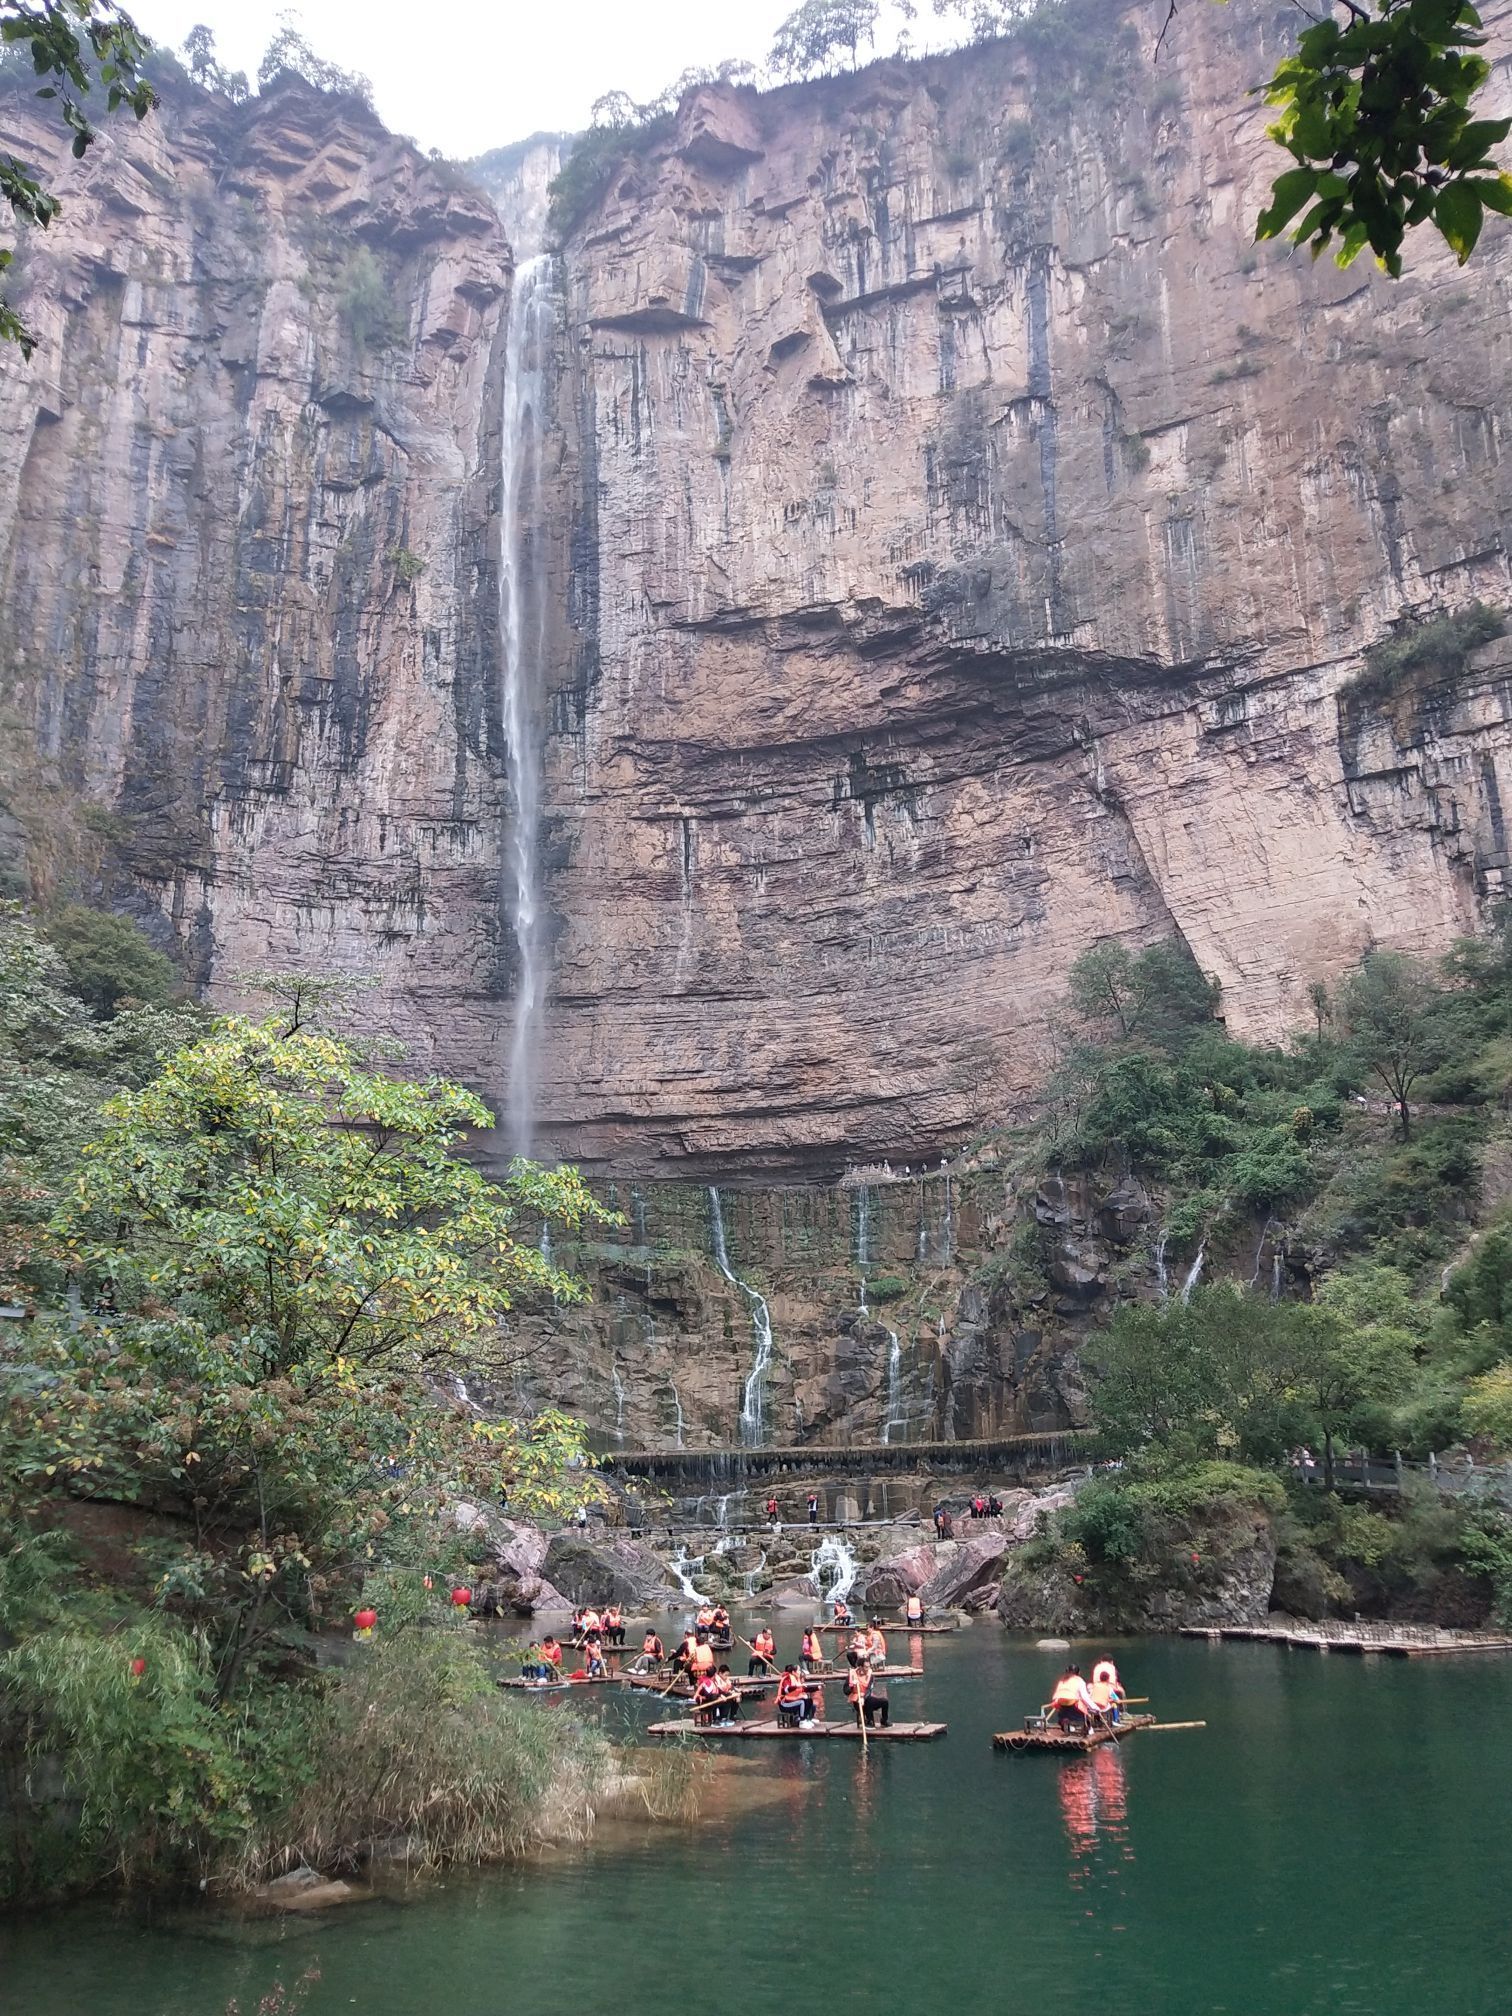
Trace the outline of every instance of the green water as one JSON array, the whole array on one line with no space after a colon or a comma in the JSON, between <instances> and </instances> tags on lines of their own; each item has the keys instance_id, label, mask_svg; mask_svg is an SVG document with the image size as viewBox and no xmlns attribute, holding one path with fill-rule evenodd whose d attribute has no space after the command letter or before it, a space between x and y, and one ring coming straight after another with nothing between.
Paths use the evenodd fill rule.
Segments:
<instances>
[{"instance_id":1,"label":"green water","mask_svg":"<svg viewBox=\"0 0 1512 2016\"><path fill-rule=\"evenodd\" d=\"M32 2016L219 2016L233 1995L248 2016L271 1983L319 1964L306 2015L499 2016L561 2010L634 2016L715 2004L757 2016L943 2011L962 2016L1346 2016L1434 2010L1450 2016L1506 2016L1512 2005L1511 1662L1406 1662L1155 1640L1117 1648L1126 1679L1168 1718L1207 1718L1207 1730L1143 1736L1075 1763L994 1755L987 1739L1041 1697L1053 1660L980 1624L954 1640L927 1639L925 1679L892 1686L894 1714L948 1720L949 1737L929 1745L740 1745L775 1793L758 1808L718 1790L705 1823L486 1877L467 1876L318 1920L243 1925L208 1912L149 1923L92 1906L0 1928L0 2009ZM653 1718L646 1699L602 1694L602 1714L626 1731Z\"/></svg>"}]
</instances>

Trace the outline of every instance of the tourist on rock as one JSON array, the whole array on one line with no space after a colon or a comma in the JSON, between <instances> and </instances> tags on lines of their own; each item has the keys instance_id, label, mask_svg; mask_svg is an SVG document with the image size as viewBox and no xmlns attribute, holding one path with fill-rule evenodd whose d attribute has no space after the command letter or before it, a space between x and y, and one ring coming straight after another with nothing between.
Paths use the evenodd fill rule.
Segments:
<instances>
[{"instance_id":1,"label":"tourist on rock","mask_svg":"<svg viewBox=\"0 0 1512 2016\"><path fill-rule=\"evenodd\" d=\"M818 1522L819 1506L819 1500L817 1494L811 1491L808 1495L807 1500L808 1523L812 1526L816 1526Z\"/></svg>"},{"instance_id":2,"label":"tourist on rock","mask_svg":"<svg viewBox=\"0 0 1512 2016\"><path fill-rule=\"evenodd\" d=\"M766 1502L765 1513L768 1522L775 1527L779 1524L779 1508L778 1501L775 1495L770 1495Z\"/></svg>"}]
</instances>

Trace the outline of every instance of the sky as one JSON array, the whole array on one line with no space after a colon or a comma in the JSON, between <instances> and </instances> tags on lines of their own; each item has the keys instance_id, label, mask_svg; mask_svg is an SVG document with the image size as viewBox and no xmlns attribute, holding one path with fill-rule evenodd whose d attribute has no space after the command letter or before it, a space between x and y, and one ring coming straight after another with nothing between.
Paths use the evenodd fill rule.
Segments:
<instances>
[{"instance_id":1,"label":"sky","mask_svg":"<svg viewBox=\"0 0 1512 2016\"><path fill-rule=\"evenodd\" d=\"M212 28L222 64L254 76L263 52L287 12L318 55L371 78L377 110L389 127L453 158L466 158L541 130L579 130L588 124L592 101L610 90L624 89L637 99L650 99L688 67L713 67L726 58L763 59L776 27L798 0L741 0L739 7L722 7L704 0L478 0L464 8L449 0L316 0L290 8L287 0L126 0L139 27L152 39L177 47L196 22Z\"/></svg>"}]
</instances>

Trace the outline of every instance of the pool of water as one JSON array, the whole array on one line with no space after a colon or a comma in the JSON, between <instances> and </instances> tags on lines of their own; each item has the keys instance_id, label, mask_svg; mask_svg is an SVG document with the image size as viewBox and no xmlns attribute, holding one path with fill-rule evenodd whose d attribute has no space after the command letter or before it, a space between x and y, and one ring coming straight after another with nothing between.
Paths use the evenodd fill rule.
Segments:
<instances>
[{"instance_id":1,"label":"pool of water","mask_svg":"<svg viewBox=\"0 0 1512 2016\"><path fill-rule=\"evenodd\" d=\"M937 2011L998 2016L1380 2016L1397 2011L1504 2016L1512 2004L1509 1939L1512 1664L1497 1659L1403 1662L1179 1641L1126 1642L1115 1648L1128 1684L1170 1719L1206 1718L1206 1729L1145 1735L1078 1761L996 1755L988 1740L1042 1698L1058 1661L981 1623L952 1640L925 1639L926 1677L892 1686L893 1715L947 1720L949 1736L931 1745L731 1745L750 1764L715 1789L703 1822L486 1876L462 1875L313 1921L241 1922L210 1911L149 1921L93 1905L0 1926L0 2008L37 2016L222 2016L231 1997L251 2016L268 1987L318 1965L305 2016L360 2010L371 2016L499 2016L560 2010L640 2016L714 1999L757 2016ZM660 1713L648 1698L601 1690L593 1709L627 1733ZM753 1772L766 1782L754 1804L733 1789Z\"/></svg>"}]
</instances>

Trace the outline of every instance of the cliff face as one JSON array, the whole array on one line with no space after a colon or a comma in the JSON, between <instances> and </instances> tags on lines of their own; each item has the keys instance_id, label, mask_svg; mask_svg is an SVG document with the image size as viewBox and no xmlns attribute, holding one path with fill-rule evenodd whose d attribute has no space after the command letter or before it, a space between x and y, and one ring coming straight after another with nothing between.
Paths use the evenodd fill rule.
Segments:
<instances>
[{"instance_id":1,"label":"cliff face","mask_svg":"<svg viewBox=\"0 0 1512 2016\"><path fill-rule=\"evenodd\" d=\"M11 90L0 96L0 141L41 162L66 203L61 222L23 247L20 305L41 341L32 364L0 354L0 593L5 611L0 796L38 879L96 859L107 895L177 935L194 974L226 999L243 969L346 967L379 980L371 1016L404 1038L419 1069L435 1060L488 1081L490 1033L509 968L496 931L499 830L485 434L491 353L510 268L496 216L474 189L386 134L364 107L291 82L245 108L186 95L134 131L115 124L82 164L69 161L44 108Z\"/></svg>"},{"instance_id":2,"label":"cliff face","mask_svg":"<svg viewBox=\"0 0 1512 2016\"><path fill-rule=\"evenodd\" d=\"M1342 691L1365 647L1405 613L1507 596L1501 434L1509 380L1509 236L1495 223L1463 276L1424 241L1403 284L1247 242L1276 160L1247 87L1271 68L1290 19L1252 5L1182 12L1151 62L1161 11L1102 11L1027 41L766 95L709 90L685 103L672 138L627 159L565 250L539 524L528 529L552 625L539 673L546 745L541 859L552 941L539 1077L542 1144L621 1174L804 1180L882 1158L931 1163L1034 1086L1070 960L1094 936L1182 934L1246 1034L1305 1019L1304 991L1375 940L1429 951L1466 926L1504 874L1509 692L1504 645L1389 709ZM509 808L498 729L497 434L509 252L493 209L467 182L387 135L362 108L289 84L243 109L188 95L73 164L29 97L0 94L0 139L39 159L67 201L60 224L28 244L22 306L43 339L34 364L0 356L0 846L28 835L34 873L76 872L180 941L194 973L223 1000L248 966L350 967L378 980L370 1018L404 1038L414 1067L452 1070L500 1100L516 953L498 901ZM510 170L522 217L540 202L534 154Z\"/></svg>"},{"instance_id":3,"label":"cliff face","mask_svg":"<svg viewBox=\"0 0 1512 2016\"><path fill-rule=\"evenodd\" d=\"M1093 936L1179 933L1222 986L1231 1027L1262 1036L1305 1019L1305 989L1377 941L1426 952L1467 926L1506 866L1499 802L1509 783L1505 660L1493 654L1414 714L1360 720L1340 691L1364 647L1406 612L1508 593L1500 435L1508 390L1510 239L1500 230L1461 277L1440 247L1416 242L1407 283L1248 243L1277 160L1248 87L1273 67L1285 27L1263 7L1184 10L1150 62L1164 7L1060 23L1047 38L755 96L710 90L684 104L675 140L628 160L569 248L564 505L574 565L554 598L578 623L559 643L549 780L558 943L546 1032L543 1114L555 1142L624 1165L794 1171L932 1148L1013 1107L1043 1067L1043 1030L1074 956Z\"/></svg>"}]
</instances>

